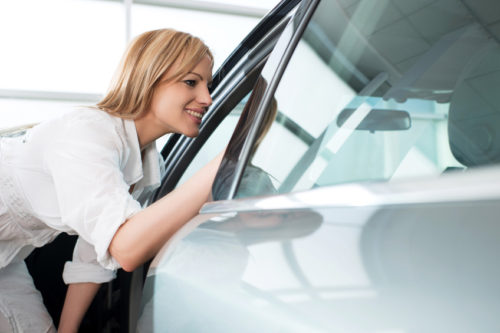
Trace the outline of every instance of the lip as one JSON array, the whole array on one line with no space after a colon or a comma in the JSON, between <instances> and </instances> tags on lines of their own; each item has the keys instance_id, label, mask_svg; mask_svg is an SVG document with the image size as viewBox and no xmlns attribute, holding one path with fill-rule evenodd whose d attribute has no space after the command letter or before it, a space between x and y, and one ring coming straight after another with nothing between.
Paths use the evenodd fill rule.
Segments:
<instances>
[{"instance_id":1,"label":"lip","mask_svg":"<svg viewBox=\"0 0 500 333\"><path fill-rule=\"evenodd\" d=\"M206 112L206 109L202 108L186 108L185 110L188 116L194 121L198 124L200 124L202 120L202 118ZM198 116L191 114L194 113L200 114L202 116ZM191 111L192 113L190 113Z\"/></svg>"}]
</instances>

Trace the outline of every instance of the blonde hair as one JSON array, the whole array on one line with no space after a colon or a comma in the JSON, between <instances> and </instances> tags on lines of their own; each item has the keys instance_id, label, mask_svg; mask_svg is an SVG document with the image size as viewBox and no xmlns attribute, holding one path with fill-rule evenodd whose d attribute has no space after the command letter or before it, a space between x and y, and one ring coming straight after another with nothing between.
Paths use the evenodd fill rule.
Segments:
<instances>
[{"instance_id":1,"label":"blonde hair","mask_svg":"<svg viewBox=\"0 0 500 333\"><path fill-rule=\"evenodd\" d=\"M208 47L198 38L186 33L168 29L160 29L143 33L135 38L130 44L123 57L106 95L101 101L97 103L96 107L115 116L128 119L135 119L141 117L149 108L155 87L162 79L163 75L169 71L173 65L177 65L176 71L169 76L165 81L173 81L179 79L191 70L206 56L210 57L213 66L213 56Z\"/></svg>"}]
</instances>

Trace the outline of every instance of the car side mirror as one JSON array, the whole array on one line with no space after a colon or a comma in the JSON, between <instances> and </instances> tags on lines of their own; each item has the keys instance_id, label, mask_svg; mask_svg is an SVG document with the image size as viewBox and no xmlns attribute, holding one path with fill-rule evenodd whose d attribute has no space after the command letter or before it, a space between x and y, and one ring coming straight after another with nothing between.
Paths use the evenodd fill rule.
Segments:
<instances>
[{"instance_id":1,"label":"car side mirror","mask_svg":"<svg viewBox=\"0 0 500 333\"><path fill-rule=\"evenodd\" d=\"M411 118L408 112L401 110L379 109L371 109L361 122L353 129L356 130L367 130L371 132L380 131L389 131L408 130L411 126ZM338 116L336 122L338 127L342 127L355 111L355 108L345 108Z\"/></svg>"}]
</instances>

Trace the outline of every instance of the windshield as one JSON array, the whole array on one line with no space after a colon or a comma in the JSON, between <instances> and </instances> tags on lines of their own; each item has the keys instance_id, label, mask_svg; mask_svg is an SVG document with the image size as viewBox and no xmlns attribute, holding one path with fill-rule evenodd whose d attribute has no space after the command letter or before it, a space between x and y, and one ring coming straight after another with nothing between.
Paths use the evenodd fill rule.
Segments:
<instances>
[{"instance_id":1,"label":"windshield","mask_svg":"<svg viewBox=\"0 0 500 333\"><path fill-rule=\"evenodd\" d=\"M349 1L332 0L321 2L295 50L275 93L273 102L268 109L236 196L241 197L252 195L288 192L329 185L363 181L390 181L395 179L433 175L498 163L500 159L500 106L497 97L500 92L500 11L495 10L495 0L477 2L456 0L436 1Z\"/></svg>"}]
</instances>

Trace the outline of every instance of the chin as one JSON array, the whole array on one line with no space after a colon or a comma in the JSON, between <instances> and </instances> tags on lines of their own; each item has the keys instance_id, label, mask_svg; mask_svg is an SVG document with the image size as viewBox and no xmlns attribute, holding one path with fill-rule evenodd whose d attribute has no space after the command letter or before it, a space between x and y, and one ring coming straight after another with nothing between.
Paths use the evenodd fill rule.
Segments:
<instances>
[{"instance_id":1,"label":"chin","mask_svg":"<svg viewBox=\"0 0 500 333\"><path fill-rule=\"evenodd\" d=\"M195 130L197 131L186 131L182 133L184 135L188 137L193 138L197 137L199 134L199 130Z\"/></svg>"}]
</instances>

